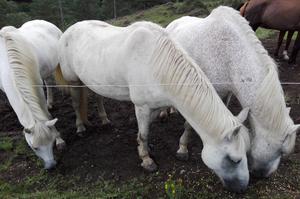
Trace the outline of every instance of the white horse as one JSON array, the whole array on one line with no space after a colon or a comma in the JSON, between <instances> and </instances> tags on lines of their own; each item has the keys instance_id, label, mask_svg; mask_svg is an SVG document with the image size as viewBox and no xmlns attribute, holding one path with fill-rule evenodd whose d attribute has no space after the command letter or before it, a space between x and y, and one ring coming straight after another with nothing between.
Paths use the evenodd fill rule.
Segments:
<instances>
[{"instance_id":1,"label":"white horse","mask_svg":"<svg viewBox=\"0 0 300 199\"><path fill-rule=\"evenodd\" d=\"M41 76L46 86L47 96L47 105L50 110L52 107L53 99L52 88L47 86L50 83L46 80L52 76L58 64L58 59L57 48L58 42L62 34L61 30L53 24L46 21L40 20L34 20L23 24L18 30L22 33L20 34L26 35L27 40L31 43L34 49L38 59L39 63L39 67Z\"/></svg>"},{"instance_id":2,"label":"white horse","mask_svg":"<svg viewBox=\"0 0 300 199\"><path fill-rule=\"evenodd\" d=\"M266 177L276 170L280 161L282 154L288 154L294 149L296 135L299 125L295 125L289 115L290 109L286 107L283 91L278 77L277 66L262 45L244 18L240 16L238 12L231 8L227 7L220 7L212 11L211 15L204 19L200 19L195 17L183 17L172 22L166 29L172 37L181 44L181 45L196 62L210 79L219 95L224 98L231 91L238 99L243 107L250 107L250 122L252 130L251 151L249 155L250 170L252 169L253 173L261 177ZM186 129L180 140L180 146L178 153L180 157L187 157L188 153L187 146L191 129L188 124Z\"/></svg>"},{"instance_id":3,"label":"white horse","mask_svg":"<svg viewBox=\"0 0 300 199\"><path fill-rule=\"evenodd\" d=\"M44 161L46 169L52 169L56 164L53 155L53 144L55 140L58 147L62 147L65 143L60 137L60 135L54 126L58 119L53 119L47 109L47 104L42 87L43 86L42 77L46 77L53 72L58 64L57 47L59 39L62 33L57 27L50 23L36 20L25 23L21 28L17 29L11 26L2 28L0 32L0 89L5 92L11 105L24 129L24 134L27 142L39 158L40 157Z\"/></svg>"},{"instance_id":4,"label":"white horse","mask_svg":"<svg viewBox=\"0 0 300 199\"><path fill-rule=\"evenodd\" d=\"M240 123L247 117L248 109L241 112L239 119L233 116L223 103L202 71L182 49L171 40L163 28L152 23L140 22L124 28L112 26L104 22L98 21L83 21L71 26L63 35L60 41L59 51L62 76L69 85L79 85L84 84L99 95L119 100L133 101L135 108L139 131L137 140L139 145L138 150L144 168L150 171L156 170L156 165L149 155L148 150L148 141L149 125L152 119L159 114L158 108L172 105L178 109L196 131L203 141L202 159L207 166L215 171L227 188L237 192L245 190L248 184L249 176L246 153L249 146L249 138L247 129ZM73 86L71 93L75 104L79 104L78 94L81 90Z\"/></svg>"}]
</instances>

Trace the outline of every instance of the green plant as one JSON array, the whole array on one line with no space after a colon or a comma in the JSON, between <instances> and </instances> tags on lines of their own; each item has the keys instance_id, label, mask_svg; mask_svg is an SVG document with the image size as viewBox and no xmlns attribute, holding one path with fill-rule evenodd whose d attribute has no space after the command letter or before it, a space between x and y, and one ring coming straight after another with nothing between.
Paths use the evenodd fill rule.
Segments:
<instances>
[{"instance_id":1,"label":"green plant","mask_svg":"<svg viewBox=\"0 0 300 199\"><path fill-rule=\"evenodd\" d=\"M2 138L4 139L0 140L0 150L7 151L11 151L13 148L13 142L11 138Z\"/></svg>"},{"instance_id":2,"label":"green plant","mask_svg":"<svg viewBox=\"0 0 300 199\"><path fill-rule=\"evenodd\" d=\"M182 183L182 179L174 180L173 180L171 175L169 175L169 177L167 181L165 183L165 192L168 198L173 199L179 199L183 197L184 192L184 188Z\"/></svg>"}]
</instances>

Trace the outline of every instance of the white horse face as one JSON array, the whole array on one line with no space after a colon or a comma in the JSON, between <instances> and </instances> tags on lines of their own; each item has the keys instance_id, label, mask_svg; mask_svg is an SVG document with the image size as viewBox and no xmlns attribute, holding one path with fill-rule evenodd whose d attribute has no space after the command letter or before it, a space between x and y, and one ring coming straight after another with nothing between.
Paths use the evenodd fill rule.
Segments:
<instances>
[{"instance_id":1,"label":"white horse face","mask_svg":"<svg viewBox=\"0 0 300 199\"><path fill-rule=\"evenodd\" d=\"M238 127L234 129L233 134L229 137L225 137L221 143L208 143L204 144L204 147L202 153L202 159L207 166L211 169L218 175L222 182L225 187L231 191L236 192L244 192L248 186L249 180L249 175L246 152L246 147L241 146L241 140L242 138L237 135L243 131L247 134L247 133L244 127Z\"/></svg>"},{"instance_id":2,"label":"white horse face","mask_svg":"<svg viewBox=\"0 0 300 199\"><path fill-rule=\"evenodd\" d=\"M54 125L57 120L57 119L54 120L46 122L44 127L43 130L46 131L44 130L48 131L43 133L45 133L50 136L42 142L41 143L37 142L35 136L37 136L37 131L36 133L34 128L30 129L25 129L24 132L25 138L28 144L38 157L42 159L44 162L44 168L48 170L53 169L56 165L56 161L54 160L53 149L53 145L55 140L58 133Z\"/></svg>"},{"instance_id":3,"label":"white horse face","mask_svg":"<svg viewBox=\"0 0 300 199\"><path fill-rule=\"evenodd\" d=\"M296 133L299 127L295 125L289 130L287 134L280 138L269 135L272 133L266 131L263 127L261 127L257 124L255 127L255 132L251 142L251 149L248 158L251 172L254 176L262 178L263 177L269 177L272 173L276 171L279 165L282 155L286 155L292 152L294 148L295 144L296 137ZM277 134L272 134L275 135Z\"/></svg>"}]
</instances>

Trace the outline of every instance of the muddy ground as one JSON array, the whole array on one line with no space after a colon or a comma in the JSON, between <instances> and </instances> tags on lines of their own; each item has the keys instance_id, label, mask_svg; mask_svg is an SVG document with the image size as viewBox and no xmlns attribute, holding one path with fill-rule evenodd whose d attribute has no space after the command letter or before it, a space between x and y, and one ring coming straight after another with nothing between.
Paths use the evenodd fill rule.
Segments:
<instances>
[{"instance_id":1,"label":"muddy ground","mask_svg":"<svg viewBox=\"0 0 300 199\"><path fill-rule=\"evenodd\" d=\"M0 164L10 164L4 169L0 169L0 182L14 186L18 184L27 183L30 176L32 180L30 190L21 190L30 192L47 191L49 186L59 192L79 190L97 182L110 182L116 187L122 187L133 184L132 188L128 188L129 195L111 195L111 198L135 198L139 197L148 198L163 198L168 197L165 190L166 181L173 183L179 188L183 186L182 198L251 198L255 197L276 198L300 198L300 139L298 138L294 154L283 160L277 173L268 179L260 180L252 179L247 194L231 194L224 190L218 179L201 161L201 140L195 135L189 147L191 153L190 158L187 162L178 161L175 157L179 138L183 130L184 119L179 115L173 115L165 121L156 120L151 126L150 145L154 159L159 166L159 171L153 174L146 173L140 166L140 160L137 153L137 144L136 140L137 128L133 105L128 102L122 102L106 99L105 105L109 118L112 122L112 126L101 126L97 114L93 96L90 96L89 105L89 118L92 124L83 138L76 136L75 131L75 116L71 104L70 98L55 89L55 103L51 113L58 118L57 128L62 134L67 143L67 149L61 153L56 152L56 156L59 163L55 171L49 173L42 171L42 165L27 147L21 132L21 127L15 115L3 93L0 94L0 139L7 139L12 140L13 146L10 150L0 150ZM300 107L299 103L300 85L283 85L288 101L292 108L291 115L294 120L300 122ZM279 61L280 69L280 77L282 81L300 82L300 56L298 56L298 67L293 69L289 68L287 63ZM266 48L273 54L276 43L275 38L262 41ZM241 109L235 100L230 108L236 113ZM42 173L43 177L36 180L35 175ZM53 185L53 178L60 179ZM112 193L119 190L112 189ZM83 190L82 196L86 195ZM20 143L23 147L19 147Z\"/></svg>"}]
</instances>

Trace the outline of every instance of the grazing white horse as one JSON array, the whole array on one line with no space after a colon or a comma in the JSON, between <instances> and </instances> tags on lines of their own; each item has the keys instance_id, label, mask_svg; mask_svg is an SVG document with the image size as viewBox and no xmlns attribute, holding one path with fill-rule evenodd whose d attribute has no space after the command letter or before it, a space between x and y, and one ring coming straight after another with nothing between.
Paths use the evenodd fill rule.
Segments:
<instances>
[{"instance_id":1,"label":"grazing white horse","mask_svg":"<svg viewBox=\"0 0 300 199\"><path fill-rule=\"evenodd\" d=\"M139 129L137 141L139 145L138 150L144 168L150 171L156 170L156 165L149 155L148 150L148 137L150 121L159 114L158 108L174 105L193 127L202 139L204 147L202 153L202 158L205 164L217 174L228 189L239 192L245 190L248 184L249 176L246 153L249 146L248 130L241 124L249 113L247 109L241 113L239 118L234 117L231 112L227 109L202 71L188 55L177 45L171 40L165 30L159 26L148 22L140 22L124 28L116 27L100 21L83 21L72 26L61 36L59 51L62 76L69 85L79 85L84 84L96 93L102 96L119 100L133 101ZM80 103L79 97L80 88L72 87L72 94L75 105Z\"/></svg>"},{"instance_id":2,"label":"grazing white horse","mask_svg":"<svg viewBox=\"0 0 300 199\"><path fill-rule=\"evenodd\" d=\"M203 70L210 80L221 97L226 96L230 91L237 97L243 107L250 107L250 122L252 130L251 150L248 157L250 165L250 171L252 168L253 173L261 177L266 177L276 170L280 161L282 155L290 153L294 149L296 135L299 125L295 125L289 115L290 109L286 107L283 91L278 77L277 66L262 45L244 18L240 16L238 12L231 8L227 7L220 7L212 11L211 15L204 19L200 19L195 17L183 17L172 22L166 29L173 39L179 42L181 45ZM187 157L188 153L187 147L189 135L192 129L187 125L186 129L180 140L180 148L178 151L179 157Z\"/></svg>"},{"instance_id":3,"label":"grazing white horse","mask_svg":"<svg viewBox=\"0 0 300 199\"><path fill-rule=\"evenodd\" d=\"M58 58L57 53L58 41L62 33L57 27L52 24L45 21L36 20L25 23L21 28L17 29L10 26L2 28L0 32L0 89L5 92L11 105L24 129L24 134L27 142L37 156L43 159L46 169L52 169L56 164L53 155L53 144L55 140L58 147L62 147L64 143L55 127L57 119L53 119L47 109L47 105L42 86L42 77L46 77L53 72L58 64Z\"/></svg>"}]
</instances>

